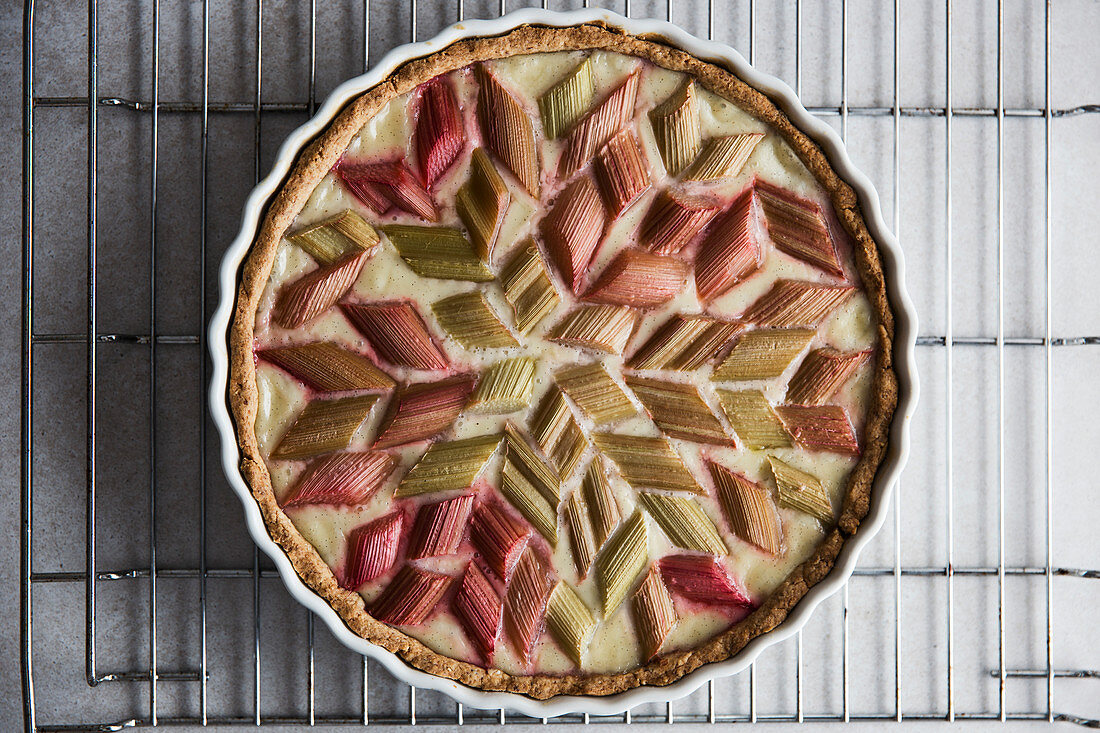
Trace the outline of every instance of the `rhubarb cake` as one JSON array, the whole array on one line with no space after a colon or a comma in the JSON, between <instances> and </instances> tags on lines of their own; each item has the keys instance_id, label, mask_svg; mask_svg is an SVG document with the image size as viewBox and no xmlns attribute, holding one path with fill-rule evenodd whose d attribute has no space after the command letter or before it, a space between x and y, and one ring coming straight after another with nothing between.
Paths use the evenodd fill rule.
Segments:
<instances>
[{"instance_id":1,"label":"rhubarb cake","mask_svg":"<svg viewBox=\"0 0 1100 733\"><path fill-rule=\"evenodd\" d=\"M246 478L268 528L304 582L331 605L352 631L426 672L486 690L505 690L541 699L560 694L606 695L644 684L668 685L702 664L726 659L776 626L830 567L867 512L872 480L884 455L897 389L891 362L892 321L876 247L853 193L817 146L764 95L728 71L661 42L591 25L563 28L521 27L500 37L465 40L405 65L351 102L302 153L274 200L243 267L231 335L230 401Z\"/></svg>"}]
</instances>

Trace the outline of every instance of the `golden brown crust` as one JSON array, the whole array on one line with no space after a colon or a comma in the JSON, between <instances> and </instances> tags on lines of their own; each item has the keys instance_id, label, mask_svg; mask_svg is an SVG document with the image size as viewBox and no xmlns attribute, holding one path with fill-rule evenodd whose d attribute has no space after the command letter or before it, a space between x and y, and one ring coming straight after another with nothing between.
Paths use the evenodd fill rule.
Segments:
<instances>
[{"instance_id":1,"label":"golden brown crust","mask_svg":"<svg viewBox=\"0 0 1100 733\"><path fill-rule=\"evenodd\" d=\"M565 28L523 26L498 37L464 40L398 68L385 81L354 99L324 132L303 151L266 212L260 231L242 268L234 317L229 335L230 371L228 402L236 425L242 473L259 507L270 536L284 550L303 582L332 606L354 633L392 652L414 668L480 689L509 691L542 700L560 694L609 695L641 685L669 685L703 664L728 659L754 638L778 626L803 596L829 573L846 538L856 533L869 508L873 480L887 448L891 421L897 402L897 382L892 362L893 316L887 297L878 251L864 220L854 190L835 173L822 150L764 95L723 67L696 58L656 38L639 38L594 23ZM866 448L850 476L837 527L828 532L818 548L751 615L696 649L673 652L623 674L515 676L444 657L412 638L368 616L361 595L340 588L332 572L278 506L254 431L257 397L253 343L255 314L280 240L316 186L345 149L354 135L391 97L405 93L430 78L484 60L534 52L602 49L640 57L660 66L694 76L707 89L739 105L773 127L795 151L832 199L840 222L854 239L856 264L868 298L879 319L877 358L870 407L865 426Z\"/></svg>"}]
</instances>

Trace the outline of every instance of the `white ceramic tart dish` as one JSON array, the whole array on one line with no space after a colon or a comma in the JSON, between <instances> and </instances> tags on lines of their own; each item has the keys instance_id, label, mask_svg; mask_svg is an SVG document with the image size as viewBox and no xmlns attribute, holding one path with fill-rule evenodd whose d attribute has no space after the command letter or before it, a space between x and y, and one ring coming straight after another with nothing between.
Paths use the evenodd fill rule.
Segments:
<instances>
[{"instance_id":1,"label":"white ceramic tart dish","mask_svg":"<svg viewBox=\"0 0 1100 733\"><path fill-rule=\"evenodd\" d=\"M904 291L901 258L868 180L854 169L834 132L804 111L785 84L754 71L736 52L657 21L632 21L602 10L559 14L526 10L495 20L460 23L428 42L396 48L372 71L339 87L312 120L288 137L270 173L247 200L242 230L222 262L220 304L209 328L214 371L210 397L230 483L241 496L252 537L274 560L289 590L351 648L380 660L397 677L476 707L504 707L541 718L574 711L604 714L687 694L709 679L741 670L762 648L796 631L817 603L847 580L859 550L883 521L889 492L907 453L907 425L916 394L913 309Z\"/></svg>"}]
</instances>

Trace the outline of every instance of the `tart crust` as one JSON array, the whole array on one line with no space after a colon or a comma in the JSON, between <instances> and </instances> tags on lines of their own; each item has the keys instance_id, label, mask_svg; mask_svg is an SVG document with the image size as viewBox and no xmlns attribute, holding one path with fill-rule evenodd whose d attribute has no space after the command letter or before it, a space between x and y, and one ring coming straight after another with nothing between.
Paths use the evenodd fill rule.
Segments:
<instances>
[{"instance_id":1,"label":"tart crust","mask_svg":"<svg viewBox=\"0 0 1100 733\"><path fill-rule=\"evenodd\" d=\"M729 659L753 639L777 627L811 587L828 575L845 541L857 532L868 511L873 480L887 449L891 421L897 402L897 381L892 362L893 316L887 297L878 251L864 220L854 190L835 173L822 150L766 96L723 67L692 56L657 37L637 37L595 22L563 28L525 25L499 36L463 40L398 67L385 81L354 98L302 152L266 210L262 225L243 264L229 339L230 367L228 399L241 455L240 470L250 488L271 538L284 550L300 578L338 613L353 633L392 652L414 668L479 689L517 693L541 700L558 695L610 695L642 685L669 685L704 664ZM340 588L331 570L278 506L254 430L258 397L253 349L255 316L280 240L320 181L346 149L356 132L392 98L409 91L431 78L480 61L538 52L601 49L639 57L665 68L693 76L706 89L734 103L770 125L796 153L829 196L839 220L854 240L855 261L864 289L878 320L876 359L862 455L849 476L838 524L827 532L817 548L753 613L695 649L674 651L629 671L614 674L514 675L445 657L413 638L370 617L360 594Z\"/></svg>"}]
</instances>

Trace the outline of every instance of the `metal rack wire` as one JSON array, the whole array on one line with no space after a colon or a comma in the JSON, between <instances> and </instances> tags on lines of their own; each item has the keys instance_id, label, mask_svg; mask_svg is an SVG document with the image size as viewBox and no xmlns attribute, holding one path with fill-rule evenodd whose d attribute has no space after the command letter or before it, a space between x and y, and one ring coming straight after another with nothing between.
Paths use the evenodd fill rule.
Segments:
<instances>
[{"instance_id":1,"label":"metal rack wire","mask_svg":"<svg viewBox=\"0 0 1100 733\"><path fill-rule=\"evenodd\" d=\"M90 0L87 18L86 94L41 95L37 76L56 49L38 47L36 15L46 2L25 2L23 106L23 309L21 638L26 731L99 730L171 724L460 724L529 721L521 716L465 710L394 682L372 664L325 644L308 613L303 628L288 622L285 634L302 636L276 646L263 644L265 624L286 594L271 580L277 577L253 547L249 563L210 562L211 549L225 537L212 527L211 507L229 493L206 462L211 441L204 412L172 447L197 444L197 484L185 484L198 498L193 515L195 562L164 550L166 458L162 397L173 385L161 372L166 359L190 358L200 371L194 398L204 403L208 272L229 237L207 223L212 203L228 198L236 211L248 189L211 179L212 114L251 121L251 131L236 130L237 144L251 136L253 185L263 172L264 121L279 116L300 120L316 108L318 81L318 6L308 1L307 97L304 101L270 102L264 96L265 8L276 0L257 0L253 9L206 0L201 4L201 100L161 100L162 10L158 0L142 4L150 14L148 95L120 96L100 87L100 2ZM876 660L890 682L875 706L856 705L850 646L856 603L845 588L836 613L827 607L793 642L793 664L780 664L772 677L795 692L776 698L773 685L758 680L763 659L740 677L711 684L683 704L627 712L621 722L847 721L852 720L1048 720L1100 725L1054 701L1086 699L1062 694L1064 678L1096 687L1097 670L1055 666L1055 579L1085 585L1084 597L1097 600L1099 569L1060 566L1054 555L1055 350L1096 348L1100 335L1052 333L1052 135L1055 120L1100 113L1100 105L1052 107L1053 2L1043 7L1043 103L1008 108L1005 93L1005 1L996 3L996 104L954 106L951 0L940 10L946 42L943 105L902 106L901 0L892 7L892 104L849 103L849 3L844 0L840 20L839 101L810 108L848 134L851 120L882 118L890 122L891 170L886 181L895 230L902 230L902 120L916 118L936 122L945 145L943 331L922 336L924 379L945 385L942 441L944 476L941 562L903 563L903 509L895 502L892 526L854 575L850 592L866 602L862 588L875 588L873 635ZM100 288L101 183L115 172L99 158L101 117L112 114L140 121L131 134L148 146L147 325L127 332L103 331L97 311ZM959 336L954 329L952 138L960 117L987 120L995 124L995 333ZM36 228L36 157L51 125L64 125L86 155L85 293L83 330L47 330L36 327L36 312L49 293L36 292L36 271L58 246ZM75 571L35 563L37 518L56 509L54 492L44 492L39 458L48 445L36 431L48 364L70 357L65 347L82 348L85 406L83 568ZM993 479L983 488L995 498L996 562L958 562L956 548L956 349L974 349L995 362L996 429ZM1041 126L1043 267L1040 333L1007 334L1006 323L1005 125L1016 118ZM147 469L144 492L147 539L140 562L106 569L97 552L123 519L102 507L104 477L119 468L107 457L116 438L99 423L106 407L121 397L103 388L116 349L146 361L141 393L148 401L147 419L132 409L128 418L148 425L140 440ZM1041 366L1028 380L1042 392L1043 475L1038 497L1042 542L1037 561L1010 562L1006 548L1006 361L1011 347L1039 353ZM793 87L802 95L804 3L790 0L794 26L759 28L756 0L669 1L660 8L625 0L624 13L665 14L673 22L694 13L713 37L720 19L747 11L747 53L754 64L761 44L794 41ZM199 219L197 238L178 241L158 223L158 196L176 190L178 171L160 164L165 114L197 121L191 141L201 169L196 193L188 199ZM36 638L56 639L62 632L45 596L56 587L83 597L83 696L61 698L63 688L36 672ZM254 94L250 100L211 100L211 30L218 16L248 13L254 26ZM957 584L972 580L994 586L996 627L986 648L996 659L982 674L961 680ZM188 328L183 334L164 330L158 257L168 242L191 253L198 273ZM914 594L943 594L944 647L925 658L906 658L907 640L918 634L916 619L905 611ZM329 712L318 698L318 681L327 666L356 667L356 693ZM1042 629L1031 637L1016 634L1006 609L1006 586L1020 580L1038 594L1025 608ZM387 44L416 39L430 0L411 0L406 13L386 16ZM226 616L212 594L248 586L250 628L222 629ZM353 9L361 15L363 67L378 56L378 12L387 6L367 0ZM262 694L266 681L288 666L304 676L289 707ZM833 665L839 645L840 696L815 691L834 683L806 668ZM246 673L220 650L226 636L252 657ZM130 646L138 639L145 648L118 655L117 616L125 615ZM929 690L905 682L913 667L944 677ZM963 683L985 690L993 682L993 695L959 703L955 694ZM85 111L84 122L63 123L44 112L67 107ZM1015 667L1013 647L1038 650L1038 663ZM191 614L183 629L173 624L181 592ZM467 15L463 0L444 6L453 21ZM217 669L224 664L245 677L228 685ZM115 668L103 659L127 658L131 665ZM69 462L79 461L80 446L72 446ZM170 646L176 668L164 661Z\"/></svg>"}]
</instances>

